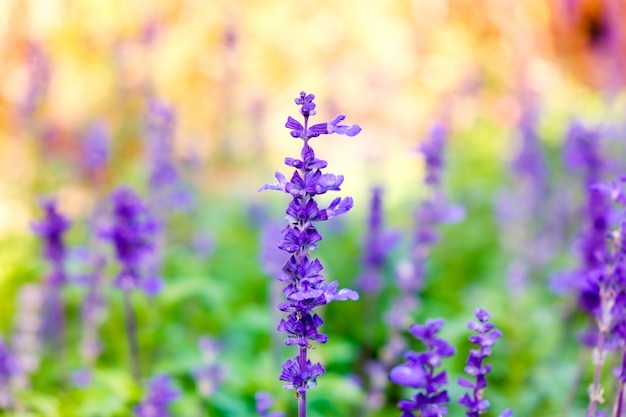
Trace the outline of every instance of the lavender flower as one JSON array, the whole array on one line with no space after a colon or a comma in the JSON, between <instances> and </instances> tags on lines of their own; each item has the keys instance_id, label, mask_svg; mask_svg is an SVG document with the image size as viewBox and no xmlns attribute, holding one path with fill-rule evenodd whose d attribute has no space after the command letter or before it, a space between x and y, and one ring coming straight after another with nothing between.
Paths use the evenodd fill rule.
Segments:
<instances>
[{"instance_id":1,"label":"lavender flower","mask_svg":"<svg viewBox=\"0 0 626 417\"><path fill-rule=\"evenodd\" d=\"M605 165L601 153L600 144L601 136L599 130L588 128L573 119L568 130L564 147L564 158L566 166L571 169L582 171L586 199L584 209L584 220L583 229L577 243L580 259L580 265L577 271L570 275L572 281L571 286L579 292L579 306L584 312L591 313L598 308L600 301L597 283L595 278L604 268L603 260L607 258L605 239L608 229L608 221L609 207L607 198L604 194L593 190L592 186L600 182Z\"/></svg>"},{"instance_id":2,"label":"lavender flower","mask_svg":"<svg viewBox=\"0 0 626 417\"><path fill-rule=\"evenodd\" d=\"M27 47L27 63L28 83L23 101L18 106L18 113L20 117L27 120L33 117L36 112L39 103L47 91L50 82L51 74L51 68L50 59L41 46L34 42L28 42Z\"/></svg>"},{"instance_id":3,"label":"lavender flower","mask_svg":"<svg viewBox=\"0 0 626 417\"><path fill-rule=\"evenodd\" d=\"M437 228L440 224L459 222L465 217L465 209L459 205L452 205L448 203L441 182L441 172L443 168L443 154L447 132L442 125L436 124L431 129L428 138L418 147L418 151L424 156L426 171L424 181L429 190L429 195L418 207L414 214L416 227L415 226L411 247L410 259L399 262L396 273L396 282L402 294L394 304L394 309L386 314L386 322L394 329L404 329L409 324L411 311L417 307L418 301L417 294L423 288L426 269L426 261L433 246L439 239Z\"/></svg>"},{"instance_id":4,"label":"lavender flower","mask_svg":"<svg viewBox=\"0 0 626 417\"><path fill-rule=\"evenodd\" d=\"M626 366L626 356L624 356L624 346L626 339L626 277L624 273L626 269L626 214L623 208L626 204L622 183L626 181L626 176L621 176L619 182L614 181L609 184L593 184L590 188L590 192L601 196L610 198L622 208L612 216L607 215L607 219L611 217L615 218L615 229L606 235L607 247L598 248L595 261L600 265L585 275L587 287L593 289L598 298L591 311L597 324L597 329L591 341L595 344L592 355L594 368L593 380L588 390L589 398L588 416L594 416L602 411L596 410L596 406L604 401L603 390L600 384L601 371L609 352L613 350L621 350L622 364L618 376L619 393L615 403L616 416L622 415L624 382L626 381L624 370Z\"/></svg>"},{"instance_id":5,"label":"lavender flower","mask_svg":"<svg viewBox=\"0 0 626 417\"><path fill-rule=\"evenodd\" d=\"M64 236L70 226L70 222L58 212L56 202L52 199L43 201L44 219L32 225L33 231L44 240L44 255L50 266L44 284L45 288L44 315L45 321L43 325L45 340L49 340L53 347L59 354L59 359L60 374L64 374L66 363L66 326L65 307L62 292L64 286L69 280L66 273L65 264L67 253Z\"/></svg>"},{"instance_id":6,"label":"lavender flower","mask_svg":"<svg viewBox=\"0 0 626 417\"><path fill-rule=\"evenodd\" d=\"M169 413L169 404L176 400L179 396L179 392L173 385L169 376L165 375L158 375L150 381L148 389L148 394L142 403L140 403L134 410L135 417L168 417L172 414Z\"/></svg>"},{"instance_id":7,"label":"lavender flower","mask_svg":"<svg viewBox=\"0 0 626 417\"><path fill-rule=\"evenodd\" d=\"M418 389L417 393L410 399L401 400L398 404L398 408L402 411L402 417L418 416L427 417L437 417L447 415L448 411L446 405L449 401L448 391L444 388L447 383L447 375L445 371L435 372L441 364L441 359L455 355L455 349L444 340L436 336L444 325L444 319L428 319L425 325L414 324L409 329L412 334L426 345L427 350L419 353L412 351L407 352L406 357L407 362L395 367L390 371L389 378L395 384Z\"/></svg>"},{"instance_id":8,"label":"lavender flower","mask_svg":"<svg viewBox=\"0 0 626 417\"><path fill-rule=\"evenodd\" d=\"M85 167L89 173L94 174L105 167L110 157L110 150L111 146L110 141L110 134L107 125L101 121L95 121L89 125L84 136L83 149L83 158L85 165Z\"/></svg>"},{"instance_id":9,"label":"lavender flower","mask_svg":"<svg viewBox=\"0 0 626 417\"><path fill-rule=\"evenodd\" d=\"M479 308L474 311L478 322L470 321L467 327L477 333L469 337L470 342L479 346L479 349L474 349L470 350L469 358L466 363L465 372L475 378L475 382L469 380L465 378L458 378L458 384L462 387L472 389L471 393L466 393L457 399L460 404L467 409L466 417L477 417L488 410L490 404L488 400L483 399L483 391L487 384L486 376L491 370L491 364L484 365L482 360L491 355L491 347L502 334L500 330L496 329L493 324L489 322L491 317L490 313L483 309ZM503 416L512 414L507 410Z\"/></svg>"},{"instance_id":10,"label":"lavender flower","mask_svg":"<svg viewBox=\"0 0 626 417\"><path fill-rule=\"evenodd\" d=\"M56 201L51 199L47 199L42 202L41 206L44 211L44 218L40 221L32 224L32 229L36 235L42 238L44 245L44 255L51 267L49 272L46 278L46 282L50 285L57 286L67 283L68 279L66 275L64 265L67 253L66 247L64 241L64 235L70 226L70 222L62 215L58 211Z\"/></svg>"},{"instance_id":11,"label":"lavender flower","mask_svg":"<svg viewBox=\"0 0 626 417\"><path fill-rule=\"evenodd\" d=\"M201 365L194 370L193 374L196 381L199 393L203 396L208 398L216 392L224 377L225 371L224 366L218 363L218 356L220 348L219 344L214 340L207 336L201 336L198 341L198 346L202 354Z\"/></svg>"},{"instance_id":12,"label":"lavender flower","mask_svg":"<svg viewBox=\"0 0 626 417\"><path fill-rule=\"evenodd\" d=\"M139 349L135 313L131 302L130 293L133 289L141 288L148 295L155 295L160 288L161 278L151 275L146 276L143 271L146 267L145 262L155 249L154 236L159 229L159 225L153 218L142 201L131 189L122 188L115 191L112 196L112 204L113 224L103 230L101 236L113 243L118 261L121 265L121 269L116 278L115 284L123 290L126 332L128 341L132 375L137 382L141 378L139 355Z\"/></svg>"},{"instance_id":13,"label":"lavender flower","mask_svg":"<svg viewBox=\"0 0 626 417\"><path fill-rule=\"evenodd\" d=\"M388 253L397 242L398 235L395 233L391 233L383 231L382 188L376 187L371 190L371 199L367 233L365 239L363 261L364 270L357 282L359 286L364 292L374 294L380 291L382 284L382 275Z\"/></svg>"},{"instance_id":14,"label":"lavender flower","mask_svg":"<svg viewBox=\"0 0 626 417\"><path fill-rule=\"evenodd\" d=\"M290 195L292 200L286 211L288 224L282 231L283 237L277 246L291 255L284 264L278 279L286 285L283 292L288 300L279 305L280 310L290 314L279 323L278 330L287 334L286 344L299 346L299 355L283 364L280 380L285 381L284 388L297 390L299 417L306 417L306 391L316 385L316 379L326 371L320 363L313 364L307 357L307 351L312 342L325 343L328 337L318 332L323 320L312 312L315 307L327 304L334 300L358 299L358 293L348 289L337 290L338 282L326 283L321 272L323 268L318 259L311 259L310 253L315 250L322 237L313 224L319 221L324 221L349 211L354 204L350 197L334 199L326 208L320 209L314 197L329 191L339 191L344 176L321 172L327 165L326 161L317 158L309 143L310 139L321 135L335 133L355 136L361 131L359 126L338 125L346 116L340 115L328 123L320 123L309 127L309 117L315 115L314 95L301 92L294 102L301 106L300 111L304 118L304 125L289 116L286 125L293 137L302 139L301 159L287 157L284 164L296 169L289 182L282 173L276 172L277 183L267 183L258 190L278 190Z\"/></svg>"},{"instance_id":15,"label":"lavender flower","mask_svg":"<svg viewBox=\"0 0 626 417\"><path fill-rule=\"evenodd\" d=\"M150 191L152 192L150 205L156 210L172 210L189 211L193 206L193 196L183 183L174 156L173 143L176 125L176 115L173 108L164 102L153 98L148 104L148 111L146 117L144 131L148 161Z\"/></svg>"},{"instance_id":16,"label":"lavender flower","mask_svg":"<svg viewBox=\"0 0 626 417\"><path fill-rule=\"evenodd\" d=\"M7 346L0 336L0 409L8 408L12 402L10 391L11 391L11 381L13 377L19 370L17 361L9 351Z\"/></svg>"},{"instance_id":17,"label":"lavender flower","mask_svg":"<svg viewBox=\"0 0 626 417\"><path fill-rule=\"evenodd\" d=\"M115 281L117 286L128 291L136 288L140 288L152 295L155 277L145 277L143 273L143 261L151 254L155 247L154 238L159 229L159 224L153 217L146 206L135 192L127 188L120 188L113 193L111 198L112 206L113 224L101 231L101 236L113 243L118 261L121 265L121 269Z\"/></svg>"},{"instance_id":18,"label":"lavender flower","mask_svg":"<svg viewBox=\"0 0 626 417\"><path fill-rule=\"evenodd\" d=\"M16 301L16 315L14 319L14 330L11 337L10 344L10 349L17 364L18 372L13 375L12 384L16 390L24 390L28 388L30 381L30 375L38 369L40 362L41 345L42 311L44 296L44 288L36 284L25 284L20 287Z\"/></svg>"},{"instance_id":19,"label":"lavender flower","mask_svg":"<svg viewBox=\"0 0 626 417\"><path fill-rule=\"evenodd\" d=\"M256 411L260 417L284 417L284 413L279 411L271 412L269 411L270 407L274 404L274 400L268 393L264 392L257 392L255 395Z\"/></svg>"}]
</instances>

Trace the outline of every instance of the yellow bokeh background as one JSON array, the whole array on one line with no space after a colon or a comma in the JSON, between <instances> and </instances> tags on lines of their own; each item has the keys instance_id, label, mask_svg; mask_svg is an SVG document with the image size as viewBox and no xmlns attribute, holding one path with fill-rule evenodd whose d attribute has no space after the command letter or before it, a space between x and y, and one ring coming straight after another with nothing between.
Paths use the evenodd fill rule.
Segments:
<instances>
[{"instance_id":1,"label":"yellow bokeh background","mask_svg":"<svg viewBox=\"0 0 626 417\"><path fill-rule=\"evenodd\" d=\"M609 75L612 61L592 48L599 5L606 3L622 13L626 8L622 0L580 1L575 13L569 1L516 0L396 0L341 1L229 0L146 1L132 0L2 0L0 27L0 231L25 230L31 218L32 190L60 195L66 212L78 216L90 210L93 187L62 175L36 188L38 178L55 178L55 165L41 163L53 158L62 166L78 159L81 135L93 120L103 120L110 126L114 141L114 160L128 160L138 153L130 144L140 133L138 128L148 97L158 97L172 104L177 113L176 153L182 159L194 156L206 167L201 183L212 189L253 191L266 179L253 176L278 169L282 157L298 150L283 126L287 116L297 111L292 99L303 89L318 96L319 122L346 112L348 123L359 123L364 130L357 139L321 138L315 147L346 179L345 191L359 195L374 183L387 185L391 202L403 200L405 190L420 182L420 165L408 151L422 139L433 121L445 123L452 132L470 131L485 120L494 134L477 142L496 158L506 159L513 148L510 132L528 107L540 107L546 116L561 120L575 113L603 113L623 97ZM39 51L50 74L30 115L21 118L18 111L36 80L32 70L32 49Z\"/></svg>"}]
</instances>

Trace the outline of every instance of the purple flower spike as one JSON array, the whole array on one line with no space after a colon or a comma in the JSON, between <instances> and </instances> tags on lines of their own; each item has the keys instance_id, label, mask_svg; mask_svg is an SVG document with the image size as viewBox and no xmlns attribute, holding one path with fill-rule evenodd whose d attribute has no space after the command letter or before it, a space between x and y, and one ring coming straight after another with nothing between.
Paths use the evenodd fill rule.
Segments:
<instances>
[{"instance_id":1,"label":"purple flower spike","mask_svg":"<svg viewBox=\"0 0 626 417\"><path fill-rule=\"evenodd\" d=\"M491 365L483 365L483 359L491 355L491 347L502 334L500 330L494 328L493 324L489 322L491 317L490 313L483 309L479 308L474 311L479 322L470 321L467 327L477 333L469 337L470 342L479 346L479 349L474 349L470 350L469 358L466 363L465 372L476 379L473 381L463 378L458 378L458 384L462 387L472 390L470 393L466 393L457 399L458 403L467 408L466 417L477 417L487 411L490 405L488 400L483 399L483 391L487 384L486 376L491 370ZM505 410L501 416L509 416L512 414L511 410Z\"/></svg>"},{"instance_id":2,"label":"purple flower spike","mask_svg":"<svg viewBox=\"0 0 626 417\"><path fill-rule=\"evenodd\" d=\"M447 133L445 128L439 124L435 124L431 129L428 140L422 143L418 148L419 152L423 154L426 166L426 175L425 182L428 184L440 184L440 173L443 168L443 153L446 142Z\"/></svg>"},{"instance_id":3,"label":"purple flower spike","mask_svg":"<svg viewBox=\"0 0 626 417\"><path fill-rule=\"evenodd\" d=\"M287 225L282 231L282 238L276 246L288 253L288 258L276 275L277 280L285 284L283 291L287 301L279 304L279 310L289 313L288 317L279 321L278 330L288 335L285 344L299 347L299 355L283 364L280 380L285 381L284 388L297 390L299 417L306 417L306 391L316 385L316 379L325 372L321 364L313 364L306 356L312 342L326 343L329 337L317 331L323 322L317 314L311 313L314 308L337 300L358 299L358 293L348 289L338 289L338 282L326 283L322 274L323 265L316 259L312 259L310 255L322 238L314 224L348 212L354 204L350 197L336 198L325 208L320 208L314 197L330 191L339 191L344 180L344 176L321 172L327 166L327 162L317 158L308 141L320 135L336 133L354 137L361 129L356 125L350 126L338 124L346 118L342 114L330 122L309 126L308 119L316 113L313 94L302 93L294 101L300 106L300 112L304 117L303 124L289 116L285 125L290 131L291 136L302 139L304 143L299 158L285 157L284 164L295 169L290 179L279 171L275 175L277 182L263 185L258 191L269 190L281 191L292 197L286 212Z\"/></svg>"},{"instance_id":4,"label":"purple flower spike","mask_svg":"<svg viewBox=\"0 0 626 417\"><path fill-rule=\"evenodd\" d=\"M159 224L151 215L146 206L135 192L126 188L122 188L115 191L111 197L113 222L111 226L101 232L101 237L109 240L113 243L118 260L121 265L121 269L116 280L116 285L125 290L140 288L151 294L158 285L153 278L144 278L143 270L143 262L153 251L155 247L154 238L159 229Z\"/></svg>"},{"instance_id":5,"label":"purple flower spike","mask_svg":"<svg viewBox=\"0 0 626 417\"><path fill-rule=\"evenodd\" d=\"M426 345L427 350L419 353L409 351L406 355L407 362L393 368L389 375L391 382L400 385L419 389L411 399L399 401L398 408L403 412L402 417L417 416L446 416L448 412L446 405L449 401L448 391L444 389L447 382L447 375L445 371L436 373L436 368L441 365L441 359L455 355L455 349L444 340L436 336L445 324L443 319L427 320L425 325L413 324L409 331Z\"/></svg>"},{"instance_id":6,"label":"purple flower spike","mask_svg":"<svg viewBox=\"0 0 626 417\"><path fill-rule=\"evenodd\" d=\"M96 172L106 166L110 158L111 144L109 129L105 123L101 121L96 121L90 124L84 136L83 143L83 156L86 169L91 173Z\"/></svg>"},{"instance_id":7,"label":"purple flower spike","mask_svg":"<svg viewBox=\"0 0 626 417\"><path fill-rule=\"evenodd\" d=\"M41 204L45 217L39 222L32 224L32 228L33 232L44 240L44 255L52 267L47 279L51 283L59 284L66 283L67 279L64 269L64 263L67 252L64 240L64 235L70 226L70 222L58 212L57 206L55 200L46 200Z\"/></svg>"},{"instance_id":8,"label":"purple flower spike","mask_svg":"<svg viewBox=\"0 0 626 417\"><path fill-rule=\"evenodd\" d=\"M398 234L386 231L383 228L382 188L376 186L372 190L367 232L366 233L363 251L363 271L358 280L359 286L364 292L374 294L381 290L383 279L383 270L387 261L388 254L398 241Z\"/></svg>"},{"instance_id":9,"label":"purple flower spike","mask_svg":"<svg viewBox=\"0 0 626 417\"><path fill-rule=\"evenodd\" d=\"M3 404L10 403L11 399L10 392L11 379L18 373L19 369L18 363L10 352L0 336L0 408Z\"/></svg>"}]
</instances>

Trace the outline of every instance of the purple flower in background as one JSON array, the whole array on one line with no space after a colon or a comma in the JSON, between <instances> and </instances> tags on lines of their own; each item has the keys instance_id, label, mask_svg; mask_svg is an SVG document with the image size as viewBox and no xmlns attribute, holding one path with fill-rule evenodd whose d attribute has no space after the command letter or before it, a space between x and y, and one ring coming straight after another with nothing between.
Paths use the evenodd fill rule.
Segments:
<instances>
[{"instance_id":1,"label":"purple flower in background","mask_svg":"<svg viewBox=\"0 0 626 417\"><path fill-rule=\"evenodd\" d=\"M37 109L39 102L46 93L50 82L51 72L51 66L49 57L44 51L40 45L34 42L29 42L27 46L27 54L26 61L27 65L28 81L25 94L22 101L18 107L19 116L27 120L34 115Z\"/></svg>"},{"instance_id":2,"label":"purple flower in background","mask_svg":"<svg viewBox=\"0 0 626 417\"><path fill-rule=\"evenodd\" d=\"M269 410L274 403L274 399L268 393L264 392L256 392L255 397L256 411L260 417L284 417L285 413L277 411L271 412Z\"/></svg>"},{"instance_id":3,"label":"purple flower in background","mask_svg":"<svg viewBox=\"0 0 626 417\"><path fill-rule=\"evenodd\" d=\"M201 336L198 341L198 346L201 352L201 365L193 371L193 375L196 381L198 392L203 396L208 398L214 394L223 380L225 373L225 367L218 362L218 357L220 350L218 342L207 336Z\"/></svg>"},{"instance_id":4,"label":"purple flower in background","mask_svg":"<svg viewBox=\"0 0 626 417\"><path fill-rule=\"evenodd\" d=\"M414 214L415 224L411 246L410 258L402 261L398 264L396 274L396 283L402 293L386 316L386 322L395 329L404 329L410 322L410 312L417 307L418 293L423 287L426 270L426 263L432 247L439 239L437 227L442 224L460 222L465 216L464 206L449 204L445 195L441 181L441 172L443 168L443 153L445 146L447 133L443 126L436 124L431 129L429 135L417 149L424 157L426 171L424 181L429 191L429 195L417 208Z\"/></svg>"},{"instance_id":5,"label":"purple flower in background","mask_svg":"<svg viewBox=\"0 0 626 417\"><path fill-rule=\"evenodd\" d=\"M340 115L329 123L318 124L308 127L309 117L315 114L314 95L303 92L295 99L304 118L303 124L289 117L285 126L291 130L292 137L302 139L303 145L299 159L289 157L285 159L285 164L296 169L289 180L281 173L276 173L277 183L267 183L258 190L279 190L289 195L292 199L286 211L287 226L282 230L282 237L277 246L290 255L276 278L286 285L283 292L287 300L279 305L280 310L290 314L279 323L278 330L287 334L286 344L298 346L299 354L293 359L289 359L283 364L280 380L285 381L284 388L297 390L299 417L306 417L306 391L316 385L316 379L326 371L320 363L313 364L307 357L307 351L311 346L311 342L326 343L327 336L317 331L323 320L311 310L334 300L358 299L358 293L348 289L337 290L338 282L326 283L321 272L323 267L318 259L311 259L310 253L315 250L322 237L315 227L315 222L324 221L349 211L353 204L351 197L336 198L325 208L320 208L314 196L340 189L344 176L323 173L322 169L327 166L327 162L317 158L309 143L310 139L321 135L335 133L355 136L361 129L356 125L348 126L339 124L345 117Z\"/></svg>"},{"instance_id":6,"label":"purple flower in background","mask_svg":"<svg viewBox=\"0 0 626 417\"><path fill-rule=\"evenodd\" d=\"M63 289L69 280L65 268L67 250L64 240L64 235L70 226L70 222L58 212L56 202L50 199L43 201L42 206L44 213L44 218L31 226L33 230L44 242L44 255L49 264L49 270L44 282L44 322L42 327L44 338L58 353L60 357L64 357L66 350L66 321L65 304L63 298ZM65 366L64 361L60 360L59 366ZM60 373L66 372L63 368Z\"/></svg>"},{"instance_id":7,"label":"purple flower in background","mask_svg":"<svg viewBox=\"0 0 626 417\"><path fill-rule=\"evenodd\" d=\"M184 184L174 157L173 145L176 126L176 116L173 107L162 101L153 98L148 104L148 109L144 126L145 143L148 162L149 181L151 196L151 206L158 210L169 209L187 211L193 207L194 203L192 193Z\"/></svg>"},{"instance_id":8,"label":"purple flower in background","mask_svg":"<svg viewBox=\"0 0 626 417\"><path fill-rule=\"evenodd\" d=\"M110 157L111 142L109 130L106 124L101 121L95 121L88 126L83 138L83 161L87 170L90 172L96 172L104 168L108 162Z\"/></svg>"},{"instance_id":9,"label":"purple flower in background","mask_svg":"<svg viewBox=\"0 0 626 417\"><path fill-rule=\"evenodd\" d=\"M443 152L446 144L447 132L443 126L439 124L432 125L428 139L418 146L418 150L424 157L426 170L425 181L428 184L435 186L441 183L440 175L444 166L443 159Z\"/></svg>"},{"instance_id":10,"label":"purple flower in background","mask_svg":"<svg viewBox=\"0 0 626 417\"><path fill-rule=\"evenodd\" d=\"M160 227L158 223L152 216L147 207L133 190L126 188L119 188L111 195L112 209L112 224L101 233L102 237L111 241L114 246L117 259L121 265L121 269L115 281L116 285L125 290L141 288L150 294L150 284L154 279L150 277L144 277L143 271L143 261L151 254L155 247L154 238Z\"/></svg>"},{"instance_id":11,"label":"purple flower in background","mask_svg":"<svg viewBox=\"0 0 626 417\"><path fill-rule=\"evenodd\" d=\"M382 187L374 187L371 192L371 198L368 225L363 250L363 271L357 282L360 288L367 293L377 293L382 288L382 275L389 252L398 241L398 234L386 232L383 228Z\"/></svg>"},{"instance_id":12,"label":"purple flower in background","mask_svg":"<svg viewBox=\"0 0 626 417\"><path fill-rule=\"evenodd\" d=\"M470 321L467 327L477 333L469 337L469 341L474 344L478 345L479 349L471 349L466 363L465 372L476 380L472 381L465 378L458 378L458 384L462 387L471 389L471 393L466 393L456 400L464 407L467 408L466 417L477 417L481 414L487 411L490 405L489 401L483 398L483 391L487 384L486 376L491 370L491 365L483 363L484 359L492 354L491 348L497 339L502 335L501 331L495 328L493 324L489 322L491 317L490 313L483 309L479 308L474 311L478 322Z\"/></svg>"},{"instance_id":13,"label":"purple flower in background","mask_svg":"<svg viewBox=\"0 0 626 417\"><path fill-rule=\"evenodd\" d=\"M41 356L42 344L42 329L43 304L45 295L44 288L40 285L31 283L22 285L19 290L15 302L15 316L13 320L14 328L10 341L10 350L17 364L18 372L13 376L12 385L16 390L24 390L28 388L30 384L30 376L39 368Z\"/></svg>"},{"instance_id":14,"label":"purple flower in background","mask_svg":"<svg viewBox=\"0 0 626 417\"><path fill-rule=\"evenodd\" d=\"M47 199L42 202L41 206L44 212L44 218L40 221L32 224L32 229L36 235L42 238L44 245L44 255L50 264L51 269L46 279L47 282L53 285L58 285L67 283L68 279L66 275L64 265L67 253L66 246L64 242L64 236L66 232L70 227L70 223L63 215L58 212L56 201L51 199Z\"/></svg>"},{"instance_id":15,"label":"purple flower in background","mask_svg":"<svg viewBox=\"0 0 626 417\"><path fill-rule=\"evenodd\" d=\"M144 400L133 410L136 417L168 417L172 414L169 413L169 404L176 400L180 394L173 384L170 377L166 375L158 375L149 382L148 393Z\"/></svg>"},{"instance_id":16,"label":"purple flower in background","mask_svg":"<svg viewBox=\"0 0 626 417\"><path fill-rule=\"evenodd\" d=\"M585 195L586 199L583 214L584 221L580 236L576 243L580 259L580 265L577 271L569 275L573 281L570 285L579 291L579 307L589 313L599 307L599 296L596 278L604 267L603 259L607 259L605 239L608 229L609 206L607 196L593 189L594 184L600 183L605 165L600 146L602 138L598 129L589 129L574 119L570 124L564 145L563 156L567 167L573 170L582 171Z\"/></svg>"},{"instance_id":17,"label":"purple flower in background","mask_svg":"<svg viewBox=\"0 0 626 417\"><path fill-rule=\"evenodd\" d=\"M436 336L444 325L444 319L428 319L425 325L414 324L409 329L413 336L422 341L426 346L427 350L419 353L412 351L406 352L406 362L391 369L389 376L392 383L418 389L417 393L410 399L401 400L398 404L398 408L403 412L402 417L416 416L429 417L445 416L448 412L446 405L449 401L448 391L444 387L448 384L446 371L436 372L443 358L450 357L455 354L455 349L443 339Z\"/></svg>"},{"instance_id":18,"label":"purple flower in background","mask_svg":"<svg viewBox=\"0 0 626 417\"><path fill-rule=\"evenodd\" d=\"M1 336L0 339L0 410L10 406L12 402L10 391L11 391L11 380L19 372L18 364L13 355L9 352L8 347L3 341Z\"/></svg>"}]
</instances>

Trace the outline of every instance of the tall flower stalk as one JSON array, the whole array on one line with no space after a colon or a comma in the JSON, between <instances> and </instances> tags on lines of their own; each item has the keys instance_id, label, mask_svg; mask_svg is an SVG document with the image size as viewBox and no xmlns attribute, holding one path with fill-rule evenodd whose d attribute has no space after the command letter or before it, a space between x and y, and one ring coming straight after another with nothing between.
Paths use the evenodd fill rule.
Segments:
<instances>
[{"instance_id":1,"label":"tall flower stalk","mask_svg":"<svg viewBox=\"0 0 626 417\"><path fill-rule=\"evenodd\" d=\"M316 379L326 371L320 363L313 363L308 357L308 349L312 347L312 342L327 343L327 335L317 332L323 321L313 310L334 300L358 299L358 293L348 289L337 290L338 282L326 283L321 272L323 267L320 261L311 257L311 252L317 249L317 243L323 239L315 226L315 222L324 221L349 211L354 204L351 197L335 198L325 209L320 209L315 197L330 191L339 191L344 179L342 175L337 175L321 172L327 165L326 161L317 158L309 143L312 138L322 135L336 133L354 137L362 129L357 125L339 125L346 117L340 114L330 122L309 126L309 118L316 114L313 94L302 92L295 100L304 119L303 124L289 116L285 126L290 129L292 137L302 139L301 159L287 157L284 164L296 169L289 182L281 172L276 173L277 183L267 183L258 190L279 190L293 197L286 211L287 226L281 231L283 236L277 246L290 255L277 279L285 284L283 291L287 301L280 303L278 309L289 314L286 319L281 319L278 330L288 335L285 344L298 347L298 355L284 362L279 379L285 382L284 389L295 389L298 400L298 417L305 417L307 409L306 396L307 390L316 386Z\"/></svg>"},{"instance_id":2,"label":"tall flower stalk","mask_svg":"<svg viewBox=\"0 0 626 417\"><path fill-rule=\"evenodd\" d=\"M491 355L491 347L502 334L500 330L495 328L493 324L489 321L491 317L490 313L481 308L475 309L475 315L478 321L469 321L468 328L476 333L469 337L469 341L474 344L478 345L479 349L471 349L469 356L466 362L465 372L474 379L474 381L464 378L458 378L458 384L462 387L472 390L457 399L458 403L467 409L466 414L467 417L478 417L487 411L490 406L489 401L483 398L483 392L487 385L486 375L491 371L492 366L483 362L485 358ZM512 411L508 409L502 413L500 417L507 417L512 415Z\"/></svg>"},{"instance_id":3,"label":"tall flower stalk","mask_svg":"<svg viewBox=\"0 0 626 417\"><path fill-rule=\"evenodd\" d=\"M604 400L604 390L600 383L602 368L611 352L616 351L622 362L617 375L618 390L612 416L621 417L623 414L623 393L626 374L626 279L624 272L626 268L626 216L622 208L613 217L617 218L617 222L605 237L606 250L596 250L597 263L601 264L602 268L597 268L594 273L587 273L586 278L588 287L594 288L598 295L598 301L592 311L598 328L595 333L595 345L592 352L593 378L588 390L589 398L589 404L587 412L587 417L593 417L604 414L598 407ZM626 195L623 190L623 183L626 183L626 176L622 176L618 181L614 181L608 184L593 184L590 188L590 193L595 194L599 197L609 198L621 206L626 206Z\"/></svg>"},{"instance_id":4,"label":"tall flower stalk","mask_svg":"<svg viewBox=\"0 0 626 417\"><path fill-rule=\"evenodd\" d=\"M45 314L44 331L46 335L50 337L54 350L59 353L61 359L60 364L63 374L66 364L65 349L67 333L64 302L62 293L64 287L69 281L66 270L67 247L63 239L71 223L59 212L55 200L43 200L42 207L44 215L43 219L32 225L33 231L43 240L44 246L43 253L49 265L49 270L44 281L44 285L46 297L45 302Z\"/></svg>"},{"instance_id":5,"label":"tall flower stalk","mask_svg":"<svg viewBox=\"0 0 626 417\"><path fill-rule=\"evenodd\" d=\"M135 289L141 289L149 295L153 293L152 283L156 279L146 273L145 259L151 255L155 248L154 237L159 229L159 225L150 214L146 206L135 192L126 188L122 188L115 191L112 196L113 211L113 223L102 232L102 237L111 241L115 248L115 252L121 267L114 284L123 291L123 296L125 315L125 325L129 348L132 375L136 381L140 380L141 372L140 365L136 318L131 299L131 292Z\"/></svg>"}]
</instances>

